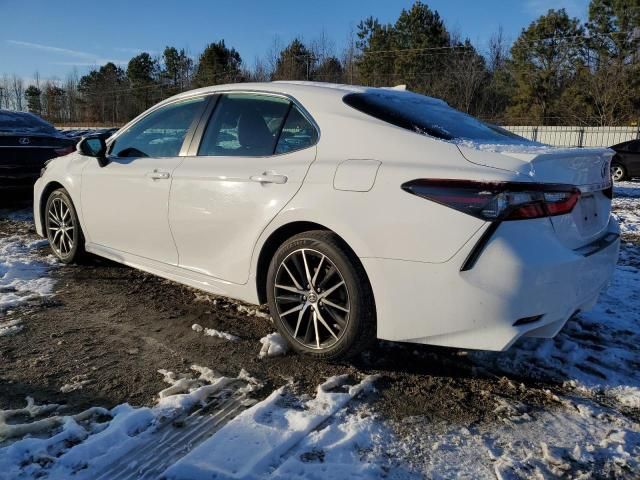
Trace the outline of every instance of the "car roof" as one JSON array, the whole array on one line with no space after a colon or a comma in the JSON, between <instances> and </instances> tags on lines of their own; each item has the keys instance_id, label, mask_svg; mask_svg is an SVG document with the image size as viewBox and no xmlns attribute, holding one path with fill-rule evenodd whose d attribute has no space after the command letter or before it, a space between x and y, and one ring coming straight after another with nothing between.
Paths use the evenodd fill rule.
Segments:
<instances>
[{"instance_id":1,"label":"car roof","mask_svg":"<svg viewBox=\"0 0 640 480\"><path fill-rule=\"evenodd\" d=\"M393 87L375 87L321 82L303 81L276 81L272 82L239 83L215 85L181 93L167 100L163 103L183 98L209 93L228 91L249 91L286 94L291 96L302 102L325 99L330 96L339 99L350 93L358 93L375 92L390 95L418 95L412 92L407 91L404 85ZM447 104L442 100L430 97L425 97L437 102ZM419 95L423 98L426 96Z\"/></svg>"}]
</instances>

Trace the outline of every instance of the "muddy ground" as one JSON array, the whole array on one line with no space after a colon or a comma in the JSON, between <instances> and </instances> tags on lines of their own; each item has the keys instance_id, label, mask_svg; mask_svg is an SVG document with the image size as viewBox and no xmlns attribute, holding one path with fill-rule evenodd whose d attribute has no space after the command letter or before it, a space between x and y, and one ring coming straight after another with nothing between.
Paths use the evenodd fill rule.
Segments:
<instances>
[{"instance_id":1,"label":"muddy ground","mask_svg":"<svg viewBox=\"0 0 640 480\"><path fill-rule=\"evenodd\" d=\"M535 383L531 379L509 378L478 368L462 350L383 342L350 363L324 363L290 353L282 357L259 359L260 339L275 329L266 315L249 313L235 302L212 296L106 260L91 256L79 265L53 267L50 274L56 279L55 296L14 310L9 316L22 316L26 329L18 335L0 337L0 408L23 407L26 395L34 397L37 403L65 403L71 413L92 406L111 407L124 402L134 405L152 405L165 385L156 370L187 371L191 364L207 366L224 375L236 376L243 368L266 384L256 396L264 396L292 379L301 389L310 393L329 376L340 374L381 374L374 408L388 418L401 421L406 417L418 416L451 424L474 425L495 420L495 396L513 399L534 408L549 408L552 403L549 392L562 392L562 383ZM30 223L0 219L0 235L29 232L36 235ZM232 342L203 335L190 329L194 323L237 335L241 340ZM60 392L62 386L79 381L86 381L81 389L65 393ZM42 257L50 254L47 246L40 249ZM528 388L513 388L522 383Z\"/></svg>"}]
</instances>

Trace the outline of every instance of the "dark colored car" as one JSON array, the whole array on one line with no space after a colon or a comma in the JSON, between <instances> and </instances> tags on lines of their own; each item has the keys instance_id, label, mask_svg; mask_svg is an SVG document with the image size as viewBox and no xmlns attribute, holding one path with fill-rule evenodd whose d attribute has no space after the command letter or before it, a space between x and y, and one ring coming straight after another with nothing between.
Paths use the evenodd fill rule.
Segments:
<instances>
[{"instance_id":1,"label":"dark colored car","mask_svg":"<svg viewBox=\"0 0 640 480\"><path fill-rule=\"evenodd\" d=\"M31 113L0 110L0 191L30 189L33 185L45 163L50 159L70 153L75 151L75 142L61 133L46 121Z\"/></svg>"},{"instance_id":2,"label":"dark colored car","mask_svg":"<svg viewBox=\"0 0 640 480\"><path fill-rule=\"evenodd\" d=\"M116 132L119 128L100 128L96 129L72 130L64 130L62 133L69 138L73 139L76 143L80 141L83 137L88 136L93 136L98 135L104 138L108 138Z\"/></svg>"},{"instance_id":3,"label":"dark colored car","mask_svg":"<svg viewBox=\"0 0 640 480\"><path fill-rule=\"evenodd\" d=\"M640 139L628 141L609 147L616 152L611 163L611 173L614 181L620 181L636 177L640 177Z\"/></svg>"}]
</instances>

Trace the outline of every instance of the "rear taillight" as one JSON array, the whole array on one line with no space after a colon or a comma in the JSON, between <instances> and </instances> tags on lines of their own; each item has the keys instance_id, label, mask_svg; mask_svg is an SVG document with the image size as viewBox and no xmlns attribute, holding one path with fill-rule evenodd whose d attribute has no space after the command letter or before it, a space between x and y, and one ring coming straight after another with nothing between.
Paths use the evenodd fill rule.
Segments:
<instances>
[{"instance_id":1,"label":"rear taillight","mask_svg":"<svg viewBox=\"0 0 640 480\"><path fill-rule=\"evenodd\" d=\"M71 153L75 151L75 145L71 145L69 146L57 149L54 150L57 156L63 156Z\"/></svg>"},{"instance_id":2,"label":"rear taillight","mask_svg":"<svg viewBox=\"0 0 640 480\"><path fill-rule=\"evenodd\" d=\"M545 184L510 182L481 182L461 180L419 179L402 184L402 188L406 191L421 197L447 206L484 220L495 221L528 219L561 215L571 212L575 206L580 196L580 190L571 185L557 184Z\"/></svg>"}]
</instances>

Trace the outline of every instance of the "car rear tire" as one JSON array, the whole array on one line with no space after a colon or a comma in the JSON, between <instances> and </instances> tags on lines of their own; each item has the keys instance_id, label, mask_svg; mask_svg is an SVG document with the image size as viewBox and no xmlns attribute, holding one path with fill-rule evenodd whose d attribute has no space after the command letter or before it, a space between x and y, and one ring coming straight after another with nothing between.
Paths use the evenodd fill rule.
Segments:
<instances>
[{"instance_id":1,"label":"car rear tire","mask_svg":"<svg viewBox=\"0 0 640 480\"><path fill-rule=\"evenodd\" d=\"M270 262L267 277L267 298L272 317L279 332L288 342L295 351L326 360L337 360L352 357L367 347L376 337L376 316L372 290L363 267L357 257L339 237L331 232L318 230L306 232L293 236L281 245Z\"/></svg>"},{"instance_id":2,"label":"car rear tire","mask_svg":"<svg viewBox=\"0 0 640 480\"><path fill-rule=\"evenodd\" d=\"M611 174L613 181L617 182L625 180L627 177L627 173L625 167L618 163L612 163L611 168Z\"/></svg>"},{"instance_id":3,"label":"car rear tire","mask_svg":"<svg viewBox=\"0 0 640 480\"><path fill-rule=\"evenodd\" d=\"M46 234L53 254L63 263L71 263L80 259L85 254L84 245L84 238L73 203L68 193L65 189L61 188L52 192L47 200L44 213L45 217L44 225Z\"/></svg>"}]
</instances>

